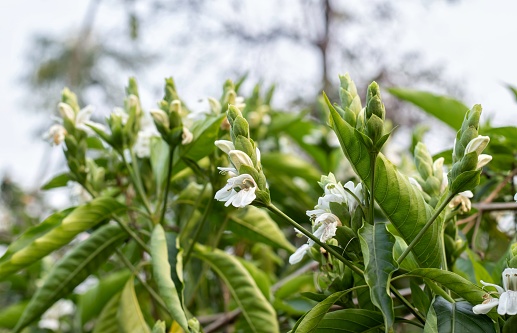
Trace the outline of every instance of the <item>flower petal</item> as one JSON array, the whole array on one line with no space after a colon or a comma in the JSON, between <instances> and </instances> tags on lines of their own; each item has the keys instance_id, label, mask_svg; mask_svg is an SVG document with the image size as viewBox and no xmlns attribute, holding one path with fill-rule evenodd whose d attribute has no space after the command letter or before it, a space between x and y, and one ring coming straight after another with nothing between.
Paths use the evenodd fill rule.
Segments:
<instances>
[{"instance_id":1,"label":"flower petal","mask_svg":"<svg viewBox=\"0 0 517 333\"><path fill-rule=\"evenodd\" d=\"M495 287L498 293L501 294L505 292L505 290L501 287L498 285L490 283L487 283L482 280L479 281L485 286L490 286Z\"/></svg>"},{"instance_id":2,"label":"flower petal","mask_svg":"<svg viewBox=\"0 0 517 333\"><path fill-rule=\"evenodd\" d=\"M499 299L495 298L490 298L488 302L486 303L484 302L473 307L472 310L475 314L485 314L487 313L493 308L499 304Z\"/></svg>"},{"instance_id":3,"label":"flower petal","mask_svg":"<svg viewBox=\"0 0 517 333\"><path fill-rule=\"evenodd\" d=\"M301 261L307 252L310 248L309 244L304 244L293 253L289 258L289 263L291 264L295 264Z\"/></svg>"}]
</instances>

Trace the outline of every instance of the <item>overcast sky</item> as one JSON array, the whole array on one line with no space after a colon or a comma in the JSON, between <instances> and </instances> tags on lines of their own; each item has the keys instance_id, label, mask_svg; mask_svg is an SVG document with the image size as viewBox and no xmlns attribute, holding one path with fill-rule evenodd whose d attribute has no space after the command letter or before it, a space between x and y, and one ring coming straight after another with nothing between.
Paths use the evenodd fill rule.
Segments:
<instances>
[{"instance_id":1,"label":"overcast sky","mask_svg":"<svg viewBox=\"0 0 517 333\"><path fill-rule=\"evenodd\" d=\"M517 125L517 105L503 83L517 84L517 47L515 40L517 29L517 3L509 0L477 0L463 1L453 5L438 0L418 3L414 1L404 0L403 14L395 22L405 32L394 41L408 50L416 50L422 54L424 61L431 63L444 62L451 79L464 82L464 101L468 106L480 102L487 113L492 114L494 125ZM67 1L63 0L30 1L26 0L2 0L0 6L0 68L0 176L6 173L28 188L41 183L38 172L44 154L61 155L59 148L53 149L41 139L34 137L34 130L41 118L23 110L22 92L25 87L18 82L23 71L24 57L29 50L31 36L38 32L55 33L77 29L83 17L88 1L82 0ZM361 1L351 1L351 6L361 6ZM300 64L300 71L305 70L304 64ZM163 78L155 78L159 82Z\"/></svg>"}]
</instances>

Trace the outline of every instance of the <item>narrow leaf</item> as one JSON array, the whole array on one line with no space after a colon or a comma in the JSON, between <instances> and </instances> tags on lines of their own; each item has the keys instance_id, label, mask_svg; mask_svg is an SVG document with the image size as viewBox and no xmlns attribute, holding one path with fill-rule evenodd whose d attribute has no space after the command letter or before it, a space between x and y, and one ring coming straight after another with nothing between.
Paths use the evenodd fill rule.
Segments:
<instances>
[{"instance_id":1,"label":"narrow leaf","mask_svg":"<svg viewBox=\"0 0 517 333\"><path fill-rule=\"evenodd\" d=\"M374 196L376 201L381 209L407 244L410 244L432 215L433 211L431 206L426 203L421 194L414 186L410 184L408 178L400 173L397 168L380 152L375 159L375 186ZM327 103L330 110L330 123L337 135L344 153L357 174L368 187L372 175L371 164L371 158L366 147L360 141L355 138L355 129L345 122L327 99ZM442 221L440 216L426 232L422 238L413 249L416 259L422 267L440 267L442 258L435 253L441 253L441 243L439 239Z\"/></svg>"},{"instance_id":2,"label":"narrow leaf","mask_svg":"<svg viewBox=\"0 0 517 333\"><path fill-rule=\"evenodd\" d=\"M23 268L28 266L52 252L69 243L76 235L93 227L102 221L106 220L113 214L122 211L125 206L121 204L116 200L110 197L101 197L95 199L88 203L75 209L67 216L63 220L60 224L15 253L6 261L0 263L0 279L18 271Z\"/></svg>"},{"instance_id":3,"label":"narrow leaf","mask_svg":"<svg viewBox=\"0 0 517 333\"><path fill-rule=\"evenodd\" d=\"M385 322L385 332L393 331L394 316L393 303L389 290L390 281L392 273L399 268L393 258L392 250L395 245L395 237L388 232L385 222L376 222L373 226L367 223L359 230L359 234L365 265L365 278L366 282L370 288L370 296L375 306L380 309L383 314Z\"/></svg>"},{"instance_id":4,"label":"narrow leaf","mask_svg":"<svg viewBox=\"0 0 517 333\"><path fill-rule=\"evenodd\" d=\"M69 180L70 181L71 180L70 175L67 173L63 173L56 176L55 176L44 184L41 188L41 190L46 190L67 186Z\"/></svg>"},{"instance_id":5,"label":"narrow leaf","mask_svg":"<svg viewBox=\"0 0 517 333\"><path fill-rule=\"evenodd\" d=\"M119 321L118 323L117 313L119 306L121 295L121 293L118 293L111 298L102 309L98 319L92 333L120 333Z\"/></svg>"},{"instance_id":6,"label":"narrow leaf","mask_svg":"<svg viewBox=\"0 0 517 333\"><path fill-rule=\"evenodd\" d=\"M15 331L18 332L38 318L53 304L61 298L69 294L78 285L91 274L97 270L112 254L119 245L127 238L127 234L116 225L107 225L100 228L96 231L86 240L71 251L50 271L42 285L35 293L17 325Z\"/></svg>"},{"instance_id":7,"label":"narrow leaf","mask_svg":"<svg viewBox=\"0 0 517 333\"><path fill-rule=\"evenodd\" d=\"M151 332L145 320L138 301L134 288L134 279L130 277L123 290L120 299L117 315L121 331L125 333L151 333Z\"/></svg>"},{"instance_id":8,"label":"narrow leaf","mask_svg":"<svg viewBox=\"0 0 517 333\"><path fill-rule=\"evenodd\" d=\"M410 102L420 108L427 113L442 121L456 131L460 129L466 112L469 108L461 102L450 97L437 95L427 92L398 88L389 88L388 92L400 99Z\"/></svg>"},{"instance_id":9,"label":"narrow leaf","mask_svg":"<svg viewBox=\"0 0 517 333\"><path fill-rule=\"evenodd\" d=\"M251 276L243 266L232 256L218 249L210 249L198 244L195 248L195 255L207 263L225 283L230 291L242 314L250 328L249 332L258 333L272 333L279 332L279 328L276 314L272 306L263 295Z\"/></svg>"},{"instance_id":10,"label":"narrow leaf","mask_svg":"<svg viewBox=\"0 0 517 333\"><path fill-rule=\"evenodd\" d=\"M341 292L337 292L327 297L326 299L319 303L305 315L301 321L297 326L293 333L307 333L314 332L320 322L323 318L326 313L328 312L332 305L349 291L343 291Z\"/></svg>"},{"instance_id":11,"label":"narrow leaf","mask_svg":"<svg viewBox=\"0 0 517 333\"><path fill-rule=\"evenodd\" d=\"M245 210L238 210L233 214L230 215L229 229L241 236L250 240L267 244L277 248L282 248L292 253L295 249L293 245L286 239L284 234L278 227L276 223L265 210L250 206Z\"/></svg>"},{"instance_id":12,"label":"narrow leaf","mask_svg":"<svg viewBox=\"0 0 517 333\"><path fill-rule=\"evenodd\" d=\"M168 260L168 253L165 233L162 226L159 223L154 229L151 238L151 250L153 274L161 296L164 301L171 316L187 333L189 329L187 319L183 307L173 280L171 278L171 267Z\"/></svg>"},{"instance_id":13,"label":"narrow leaf","mask_svg":"<svg viewBox=\"0 0 517 333\"><path fill-rule=\"evenodd\" d=\"M402 276L416 276L431 280L444 286L452 291L472 304L477 304L481 303L486 292L476 285L455 273L439 269L429 268L421 268L412 271Z\"/></svg>"}]
</instances>

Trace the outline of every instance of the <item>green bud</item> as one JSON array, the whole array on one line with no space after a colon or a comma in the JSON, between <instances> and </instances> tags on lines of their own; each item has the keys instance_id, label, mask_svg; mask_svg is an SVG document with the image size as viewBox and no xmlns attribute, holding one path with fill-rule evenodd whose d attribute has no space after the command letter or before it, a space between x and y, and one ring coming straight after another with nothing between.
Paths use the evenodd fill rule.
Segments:
<instances>
[{"instance_id":1,"label":"green bud","mask_svg":"<svg viewBox=\"0 0 517 333\"><path fill-rule=\"evenodd\" d=\"M129 95L134 95L139 98L139 94L137 82L135 78L134 77L130 77L132 78L129 78L128 86L126 88L126 94Z\"/></svg>"},{"instance_id":2,"label":"green bud","mask_svg":"<svg viewBox=\"0 0 517 333\"><path fill-rule=\"evenodd\" d=\"M237 116L234 120L232 126L232 132L235 137L242 136L249 139L249 125L245 118L241 116Z\"/></svg>"},{"instance_id":3,"label":"green bud","mask_svg":"<svg viewBox=\"0 0 517 333\"><path fill-rule=\"evenodd\" d=\"M232 105L228 105L227 116L229 122L233 125L234 120L238 117L242 117L242 113L241 112L236 106Z\"/></svg>"},{"instance_id":4,"label":"green bud","mask_svg":"<svg viewBox=\"0 0 517 333\"><path fill-rule=\"evenodd\" d=\"M380 89L378 85L374 80L368 87L367 89L366 104L368 104L373 97L378 96L380 97Z\"/></svg>"},{"instance_id":5,"label":"green bud","mask_svg":"<svg viewBox=\"0 0 517 333\"><path fill-rule=\"evenodd\" d=\"M173 79L172 77L170 78L165 79L165 93L164 100L169 103L170 103L174 100L179 100L179 97L177 93L175 84Z\"/></svg>"},{"instance_id":6,"label":"green bud","mask_svg":"<svg viewBox=\"0 0 517 333\"><path fill-rule=\"evenodd\" d=\"M483 136L479 135L478 136L470 141L467 145L465 149L465 154L469 153L473 151L475 151L478 155L481 154L488 144L490 140L491 139L487 136Z\"/></svg>"},{"instance_id":7,"label":"green bud","mask_svg":"<svg viewBox=\"0 0 517 333\"><path fill-rule=\"evenodd\" d=\"M340 87L347 91L348 92L353 96L356 96L357 94L357 90L355 84L351 78L350 77L348 73L344 74L346 75L339 75L340 85ZM349 104L350 103L345 104L348 106Z\"/></svg>"},{"instance_id":8,"label":"green bud","mask_svg":"<svg viewBox=\"0 0 517 333\"><path fill-rule=\"evenodd\" d=\"M356 119L356 123L355 128L360 131L361 131L364 129L366 121L366 117L365 112L366 114L366 110L364 107L359 113Z\"/></svg>"},{"instance_id":9,"label":"green bud","mask_svg":"<svg viewBox=\"0 0 517 333\"><path fill-rule=\"evenodd\" d=\"M378 140L382 137L384 128L383 121L377 115L373 114L369 119L366 124L366 135L371 138L371 139L375 145L376 144Z\"/></svg>"},{"instance_id":10,"label":"green bud","mask_svg":"<svg viewBox=\"0 0 517 333\"><path fill-rule=\"evenodd\" d=\"M251 159L253 161L253 165L257 166L257 161L256 150L254 145L251 140L241 135L235 137L234 143L235 145L235 149L242 151L248 155Z\"/></svg>"},{"instance_id":11,"label":"green bud","mask_svg":"<svg viewBox=\"0 0 517 333\"><path fill-rule=\"evenodd\" d=\"M157 127L162 127L167 130L171 128L170 125L169 117L165 111L157 109L153 109L155 110L150 110L150 113Z\"/></svg>"},{"instance_id":12,"label":"green bud","mask_svg":"<svg viewBox=\"0 0 517 333\"><path fill-rule=\"evenodd\" d=\"M381 101L380 95L376 96L373 96L369 101L367 104L366 109L366 116L368 120L372 115L376 115L378 117L382 120L386 119L385 118L385 108L382 102Z\"/></svg>"},{"instance_id":13,"label":"green bud","mask_svg":"<svg viewBox=\"0 0 517 333\"><path fill-rule=\"evenodd\" d=\"M433 173L432 165L433 163L432 158L429 153L426 146L420 141L415 148L414 154L415 164L418 171L421 176L424 180L428 179Z\"/></svg>"},{"instance_id":14,"label":"green bud","mask_svg":"<svg viewBox=\"0 0 517 333\"><path fill-rule=\"evenodd\" d=\"M74 113L78 113L80 109L77 99L76 95L67 88L63 88L61 100L64 103L69 105L74 111Z\"/></svg>"}]
</instances>

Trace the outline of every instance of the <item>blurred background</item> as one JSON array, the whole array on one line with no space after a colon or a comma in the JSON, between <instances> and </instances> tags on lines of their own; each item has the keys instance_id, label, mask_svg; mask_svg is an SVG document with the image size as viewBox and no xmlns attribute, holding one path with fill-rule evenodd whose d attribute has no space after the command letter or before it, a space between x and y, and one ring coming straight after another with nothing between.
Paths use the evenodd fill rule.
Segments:
<instances>
[{"instance_id":1,"label":"blurred background","mask_svg":"<svg viewBox=\"0 0 517 333\"><path fill-rule=\"evenodd\" d=\"M514 98L505 85L517 82L515 36L517 3L507 0L482 1L410 0L399 1L379 0L370 1L304 0L275 1L137 0L47 0L43 1L5 0L0 3L0 107L0 173L4 187L14 182L27 191L35 191L64 165L60 148L53 147L41 138L56 113L61 90L65 85L78 94L83 105L95 105L97 119L101 119L121 102L128 76L134 76L139 80L144 107L151 109L160 98L164 77L173 76L182 95L191 105L208 96L219 96L222 82L228 78L235 80L247 75L241 94L246 95L257 82L277 85L273 106L295 112L305 108L313 108L321 90L336 96L339 73L349 72L362 92L373 79L383 87L405 87L449 95L470 106L479 102L494 124L517 125ZM397 101L385 92L388 116L397 124L401 133L419 123L431 121L411 106ZM453 145L453 131L438 123L433 123L433 130L425 138L431 151L436 152ZM403 145L410 137L404 137L398 140Z\"/></svg>"}]
</instances>

